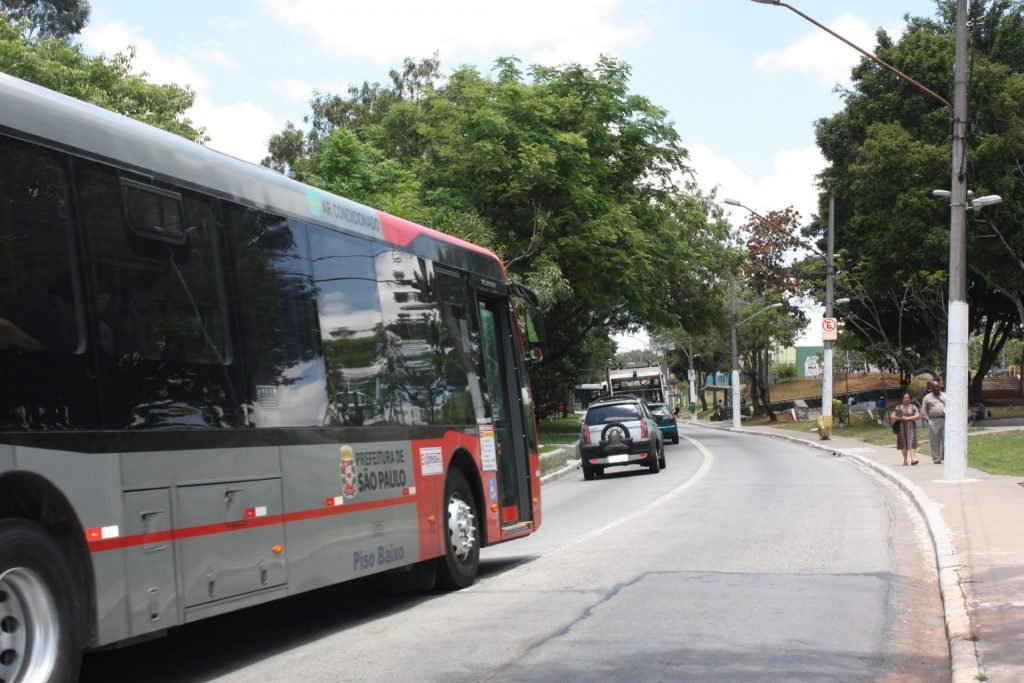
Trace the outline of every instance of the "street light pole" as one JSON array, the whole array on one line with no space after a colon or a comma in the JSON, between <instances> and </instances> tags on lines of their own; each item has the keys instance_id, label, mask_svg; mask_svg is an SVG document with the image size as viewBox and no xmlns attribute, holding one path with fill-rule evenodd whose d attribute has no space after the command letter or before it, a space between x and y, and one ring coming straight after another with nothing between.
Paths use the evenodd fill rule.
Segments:
<instances>
[{"instance_id":1,"label":"street light pole","mask_svg":"<svg viewBox=\"0 0 1024 683\"><path fill-rule=\"evenodd\" d=\"M741 428L741 419L739 409L740 398L739 385L737 330L738 326L736 310L736 289L735 278L732 279L730 290L730 310L731 332L731 346L732 366L731 371L732 405L733 427L737 429Z\"/></svg>"},{"instance_id":2,"label":"street light pole","mask_svg":"<svg viewBox=\"0 0 1024 683\"><path fill-rule=\"evenodd\" d=\"M691 348L689 355L689 370L688 375L689 397L689 409L691 421L695 421L697 413L696 408L696 395L695 384L696 376L694 366L693 354Z\"/></svg>"},{"instance_id":3,"label":"street light pole","mask_svg":"<svg viewBox=\"0 0 1024 683\"><path fill-rule=\"evenodd\" d=\"M784 7L840 40L941 103L952 112L952 157L949 279L949 307L947 322L946 414L951 418L947 420L944 439L944 479L948 481L963 481L966 471L967 435L966 417L967 413L968 341L969 324L966 297L966 156L965 148L967 111L966 0L956 0L954 78L954 95L952 103L917 81L836 33L795 8L779 0L751 0L758 3Z\"/></svg>"},{"instance_id":4,"label":"street light pole","mask_svg":"<svg viewBox=\"0 0 1024 683\"><path fill-rule=\"evenodd\" d=\"M957 0L956 9L952 150L950 252L949 261L949 307L947 323L946 414L953 419L946 420L944 439L944 479L948 481L962 481L966 475L967 435L968 340L969 328L968 306L966 299L966 156L965 148L967 105L966 0Z\"/></svg>"},{"instance_id":5,"label":"street light pole","mask_svg":"<svg viewBox=\"0 0 1024 683\"><path fill-rule=\"evenodd\" d=\"M766 311L784 306L780 301L763 307L754 313L741 320L737 320L736 305L735 278L731 279L730 294L731 347L732 364L731 384L733 427L737 429L741 428L739 377L737 331L739 326Z\"/></svg>"},{"instance_id":6,"label":"street light pole","mask_svg":"<svg viewBox=\"0 0 1024 683\"><path fill-rule=\"evenodd\" d=\"M822 420L819 426L819 438L825 440L830 438L832 425L833 377L833 340L823 340L824 352L824 359L821 414ZM826 258L826 286L825 319L833 318L833 289L834 267L833 257L834 249L834 195L829 195L829 209Z\"/></svg>"},{"instance_id":7,"label":"street light pole","mask_svg":"<svg viewBox=\"0 0 1024 683\"><path fill-rule=\"evenodd\" d=\"M689 367L688 370L689 403L689 410L691 422L696 420L696 393L695 384L696 376L694 366L694 359L695 355L700 355L692 353L692 348L683 347L684 352L687 354Z\"/></svg>"}]
</instances>

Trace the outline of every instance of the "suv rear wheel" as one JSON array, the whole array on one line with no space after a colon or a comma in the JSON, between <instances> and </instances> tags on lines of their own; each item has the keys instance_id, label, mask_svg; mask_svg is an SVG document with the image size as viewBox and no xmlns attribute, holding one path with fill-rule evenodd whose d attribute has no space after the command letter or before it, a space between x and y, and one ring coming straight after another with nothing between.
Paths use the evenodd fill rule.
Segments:
<instances>
[{"instance_id":1,"label":"suv rear wheel","mask_svg":"<svg viewBox=\"0 0 1024 683\"><path fill-rule=\"evenodd\" d=\"M651 451L648 455L649 461L648 465L650 473L657 474L660 470L659 451L656 441L652 447Z\"/></svg>"}]
</instances>

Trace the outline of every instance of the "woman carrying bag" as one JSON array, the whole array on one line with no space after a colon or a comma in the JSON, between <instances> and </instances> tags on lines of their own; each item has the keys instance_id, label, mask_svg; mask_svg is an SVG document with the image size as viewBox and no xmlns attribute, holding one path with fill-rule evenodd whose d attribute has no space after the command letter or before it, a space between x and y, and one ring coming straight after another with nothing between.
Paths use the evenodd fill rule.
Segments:
<instances>
[{"instance_id":1,"label":"woman carrying bag","mask_svg":"<svg viewBox=\"0 0 1024 683\"><path fill-rule=\"evenodd\" d=\"M892 425L897 437L897 443L896 448L902 452L904 466L919 464L915 457L918 446L916 424L921 415L918 409L911 401L910 393L904 393L901 404L895 408L891 416Z\"/></svg>"}]
</instances>

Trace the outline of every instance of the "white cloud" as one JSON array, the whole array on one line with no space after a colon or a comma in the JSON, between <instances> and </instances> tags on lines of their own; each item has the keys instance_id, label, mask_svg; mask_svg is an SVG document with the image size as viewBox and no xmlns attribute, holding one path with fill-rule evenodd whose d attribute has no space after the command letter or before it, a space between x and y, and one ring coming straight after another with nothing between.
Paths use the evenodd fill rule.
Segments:
<instances>
[{"instance_id":1,"label":"white cloud","mask_svg":"<svg viewBox=\"0 0 1024 683\"><path fill-rule=\"evenodd\" d=\"M267 144L271 136L283 129L283 124L279 122L265 109L251 102L240 102L225 104L217 104L202 96L198 96L189 115L196 124L205 127L211 139L206 146L253 163L259 163L267 154Z\"/></svg>"},{"instance_id":2,"label":"white cloud","mask_svg":"<svg viewBox=\"0 0 1024 683\"><path fill-rule=\"evenodd\" d=\"M304 104L310 100L314 87L310 82L299 79L279 79L273 80L269 83L271 89L275 92L283 95L286 101L293 104Z\"/></svg>"},{"instance_id":3,"label":"white cloud","mask_svg":"<svg viewBox=\"0 0 1024 683\"><path fill-rule=\"evenodd\" d=\"M148 82L164 84L173 83L183 86L187 85L198 91L209 88L210 82L207 76L196 68L190 59L180 56L170 56L162 54L152 41L146 39L139 27L131 27L119 20L105 24L89 25L81 33L82 43L89 53L103 53L110 56L118 52L125 52L130 44L136 47L136 57L133 63L133 73L146 72Z\"/></svg>"},{"instance_id":4,"label":"white cloud","mask_svg":"<svg viewBox=\"0 0 1024 683\"><path fill-rule=\"evenodd\" d=\"M822 85L831 86L838 84L849 85L850 69L863 57L860 53L822 30L812 27L806 35L783 49L759 55L755 61L755 68L761 72L772 73L796 71L815 76ZM866 51L873 52L876 46L875 28L865 21L846 12L828 26L832 30ZM902 29L895 27L886 29L894 37L900 35Z\"/></svg>"},{"instance_id":5,"label":"white cloud","mask_svg":"<svg viewBox=\"0 0 1024 683\"><path fill-rule=\"evenodd\" d=\"M708 147L701 145L689 145L690 159L700 187L708 191L717 186L719 199L734 198L760 213L773 210L781 210L791 205L801 214L801 222L806 223L816 211L818 193L815 177L825 166L825 161L815 144L800 149L783 150L775 156L770 174L761 178L754 178L745 172L730 158L718 155ZM742 215L737 222L746 222L747 215Z\"/></svg>"},{"instance_id":6,"label":"white cloud","mask_svg":"<svg viewBox=\"0 0 1024 683\"><path fill-rule=\"evenodd\" d=\"M219 45L211 44L209 47L196 53L198 58L202 61L210 62L224 68L235 70L239 69L239 65L236 59L222 49Z\"/></svg>"},{"instance_id":7,"label":"white cloud","mask_svg":"<svg viewBox=\"0 0 1024 683\"><path fill-rule=\"evenodd\" d=\"M188 85L196 91L195 102L187 114L196 126L205 127L210 139L208 147L254 163L261 161L267 155L266 147L270 136L284 128L267 109L251 102L218 103L207 95L211 87L209 77L185 56L163 54L153 42L147 39L140 29L117 21L105 24L91 25L82 32L83 45L88 52L111 54L125 51L129 45L135 45L134 73L146 72L148 82ZM223 52L202 52L203 58L218 62L223 66L230 66L235 62Z\"/></svg>"},{"instance_id":8,"label":"white cloud","mask_svg":"<svg viewBox=\"0 0 1024 683\"><path fill-rule=\"evenodd\" d=\"M260 8L276 22L313 39L325 53L338 57L358 56L383 64L393 64L406 57L421 59L438 51L446 60L458 62L475 57L511 54L522 57L524 61L557 64L573 61L590 64L601 54L616 54L624 47L649 38L651 29L641 22L625 23L614 15L622 0L522 0L514 5L463 0L429 3L416 0L380 0L370 3L340 3L335 0L260 0Z\"/></svg>"},{"instance_id":9,"label":"white cloud","mask_svg":"<svg viewBox=\"0 0 1024 683\"><path fill-rule=\"evenodd\" d=\"M326 81L314 84L300 79L279 79L269 82L272 90L283 95L286 101L293 104L306 104L311 100L314 89L322 93L346 95L349 83L338 81Z\"/></svg>"}]
</instances>

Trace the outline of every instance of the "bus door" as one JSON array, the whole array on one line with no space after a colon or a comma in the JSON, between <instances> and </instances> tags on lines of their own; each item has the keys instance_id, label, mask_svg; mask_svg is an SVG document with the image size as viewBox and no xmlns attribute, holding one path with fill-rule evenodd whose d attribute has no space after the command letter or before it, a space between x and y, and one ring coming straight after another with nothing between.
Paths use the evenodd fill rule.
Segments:
<instances>
[{"instance_id":1,"label":"bus door","mask_svg":"<svg viewBox=\"0 0 1024 683\"><path fill-rule=\"evenodd\" d=\"M502 525L506 527L531 522L529 463L523 432L524 420L533 416L522 416L519 387L514 360L517 352L513 343L514 334L507 299L487 297L479 291L478 307L480 318L480 330L486 377L487 397L493 422L499 486L498 496Z\"/></svg>"}]
</instances>

